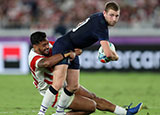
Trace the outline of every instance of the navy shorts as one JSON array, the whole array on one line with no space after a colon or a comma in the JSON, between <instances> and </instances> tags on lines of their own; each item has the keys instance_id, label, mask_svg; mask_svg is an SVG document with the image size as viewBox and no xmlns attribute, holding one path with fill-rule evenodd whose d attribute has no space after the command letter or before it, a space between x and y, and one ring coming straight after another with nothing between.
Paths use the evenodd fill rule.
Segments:
<instances>
[{"instance_id":1,"label":"navy shorts","mask_svg":"<svg viewBox=\"0 0 160 115\"><path fill-rule=\"evenodd\" d=\"M73 51L74 51L74 47L70 39L66 38L65 37L64 35L63 37L59 38L54 44L52 50L52 55L59 54L60 53L64 53L72 50ZM77 55L73 61L70 61L69 57L64 59L55 65L57 65L66 64L70 66L67 68L72 69L79 69L80 67L79 61L79 57Z\"/></svg>"}]
</instances>

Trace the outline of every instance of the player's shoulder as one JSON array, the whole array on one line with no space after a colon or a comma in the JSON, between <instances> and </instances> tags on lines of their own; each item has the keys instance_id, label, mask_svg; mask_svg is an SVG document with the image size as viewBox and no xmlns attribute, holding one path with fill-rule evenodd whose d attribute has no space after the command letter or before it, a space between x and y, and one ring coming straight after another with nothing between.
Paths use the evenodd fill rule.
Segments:
<instances>
[{"instance_id":1,"label":"player's shoulder","mask_svg":"<svg viewBox=\"0 0 160 115\"><path fill-rule=\"evenodd\" d=\"M97 12L99 13L95 13L90 16L90 17L94 24L96 24L96 26L108 26L107 22L106 21L102 12Z\"/></svg>"},{"instance_id":2,"label":"player's shoulder","mask_svg":"<svg viewBox=\"0 0 160 115\"><path fill-rule=\"evenodd\" d=\"M35 61L41 58L43 58L45 57L41 55L36 53L37 52L34 52L33 48L32 48L29 53L28 58L30 63L32 60L36 60Z\"/></svg>"},{"instance_id":3,"label":"player's shoulder","mask_svg":"<svg viewBox=\"0 0 160 115\"><path fill-rule=\"evenodd\" d=\"M33 56L33 57L37 55L39 55L35 52L34 51L33 47L30 51L28 56L31 57L29 56Z\"/></svg>"},{"instance_id":4,"label":"player's shoulder","mask_svg":"<svg viewBox=\"0 0 160 115\"><path fill-rule=\"evenodd\" d=\"M93 14L89 17L92 19L101 19L103 17L103 13L102 12L98 12Z\"/></svg>"}]
</instances>

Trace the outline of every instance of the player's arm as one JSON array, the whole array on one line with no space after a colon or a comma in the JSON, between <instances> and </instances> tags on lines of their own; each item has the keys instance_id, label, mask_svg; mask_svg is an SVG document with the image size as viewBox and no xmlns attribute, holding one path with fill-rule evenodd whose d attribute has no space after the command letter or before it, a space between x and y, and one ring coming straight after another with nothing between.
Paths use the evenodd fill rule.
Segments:
<instances>
[{"instance_id":1,"label":"player's arm","mask_svg":"<svg viewBox=\"0 0 160 115\"><path fill-rule=\"evenodd\" d=\"M76 47L75 52L71 51L67 53L56 54L53 56L46 58L41 59L38 63L38 67L51 67L56 64L62 60L67 57L69 57L73 60L74 59L76 55L80 55L82 52L82 50L77 48Z\"/></svg>"},{"instance_id":2,"label":"player's arm","mask_svg":"<svg viewBox=\"0 0 160 115\"><path fill-rule=\"evenodd\" d=\"M55 54L55 55L50 57L41 59L38 63L38 67L51 67L56 64L62 60L67 57L75 58L75 55L77 55L73 52L71 51L67 53L62 54L64 53L59 54Z\"/></svg>"},{"instance_id":3,"label":"player's arm","mask_svg":"<svg viewBox=\"0 0 160 115\"><path fill-rule=\"evenodd\" d=\"M113 61L115 61L119 59L118 54L110 49L109 42L105 40L101 40L100 43L107 58Z\"/></svg>"}]
</instances>

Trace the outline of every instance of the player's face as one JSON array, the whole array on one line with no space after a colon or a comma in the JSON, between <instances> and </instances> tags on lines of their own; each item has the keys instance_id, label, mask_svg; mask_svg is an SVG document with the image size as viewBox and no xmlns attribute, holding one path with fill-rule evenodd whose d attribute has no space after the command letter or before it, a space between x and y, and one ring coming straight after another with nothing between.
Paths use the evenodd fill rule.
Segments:
<instances>
[{"instance_id":1,"label":"player's face","mask_svg":"<svg viewBox=\"0 0 160 115\"><path fill-rule=\"evenodd\" d=\"M103 13L106 20L109 26L113 26L118 22L120 14L120 11L115 11L111 9L110 9L106 12L105 10Z\"/></svg>"},{"instance_id":2,"label":"player's face","mask_svg":"<svg viewBox=\"0 0 160 115\"><path fill-rule=\"evenodd\" d=\"M41 55L48 56L49 56L49 42L46 38L46 40L39 43L38 46L38 51Z\"/></svg>"}]
</instances>

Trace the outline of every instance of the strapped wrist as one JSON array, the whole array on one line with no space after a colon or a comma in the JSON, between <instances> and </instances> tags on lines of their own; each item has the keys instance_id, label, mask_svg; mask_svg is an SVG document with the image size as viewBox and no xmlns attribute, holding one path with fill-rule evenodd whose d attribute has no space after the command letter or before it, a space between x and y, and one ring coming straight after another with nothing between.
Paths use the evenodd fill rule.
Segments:
<instances>
[{"instance_id":1,"label":"strapped wrist","mask_svg":"<svg viewBox=\"0 0 160 115\"><path fill-rule=\"evenodd\" d=\"M62 58L66 58L64 54L65 53L61 53L61 55L64 57Z\"/></svg>"},{"instance_id":2,"label":"strapped wrist","mask_svg":"<svg viewBox=\"0 0 160 115\"><path fill-rule=\"evenodd\" d=\"M65 58L69 57L71 53L69 52L71 51L66 51L63 53L64 57Z\"/></svg>"}]
</instances>

